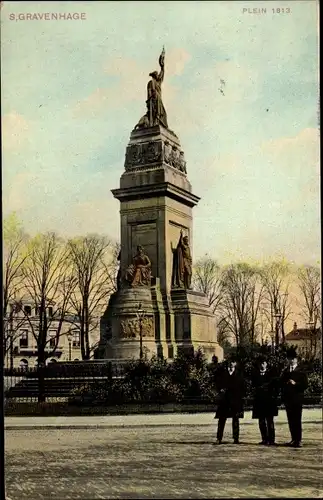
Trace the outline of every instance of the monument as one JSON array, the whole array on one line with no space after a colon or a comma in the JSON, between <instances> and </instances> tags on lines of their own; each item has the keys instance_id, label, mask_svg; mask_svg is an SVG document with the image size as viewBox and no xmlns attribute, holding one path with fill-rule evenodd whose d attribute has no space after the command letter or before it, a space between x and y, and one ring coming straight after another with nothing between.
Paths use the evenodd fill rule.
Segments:
<instances>
[{"instance_id":1,"label":"monument","mask_svg":"<svg viewBox=\"0 0 323 500\"><path fill-rule=\"evenodd\" d=\"M149 73L151 78L147 86L146 114L141 118L132 131L125 155L124 171L121 176L119 188L111 191L120 202L121 238L120 266L117 279L117 292L112 295L107 308L101 320L98 357L123 359L136 358L144 351L148 357L161 354L166 358L172 358L181 350L202 349L209 360L215 354L221 361L224 352L217 342L215 318L209 306L206 295L191 288L192 274L192 209L201 198L192 193L192 188L187 176L186 161L177 135L169 129L167 115L162 99L162 86L165 68L165 53L164 48L159 58L160 71Z\"/></svg>"}]
</instances>

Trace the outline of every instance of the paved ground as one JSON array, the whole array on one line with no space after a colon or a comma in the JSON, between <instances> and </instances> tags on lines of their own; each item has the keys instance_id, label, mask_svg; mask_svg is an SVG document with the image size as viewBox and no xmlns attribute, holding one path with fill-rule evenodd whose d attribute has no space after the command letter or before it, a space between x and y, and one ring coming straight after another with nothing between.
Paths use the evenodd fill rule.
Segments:
<instances>
[{"instance_id":1,"label":"paved ground","mask_svg":"<svg viewBox=\"0 0 323 500\"><path fill-rule=\"evenodd\" d=\"M300 449L292 449L281 446L274 448L258 446L259 436L256 422L251 420L249 411L241 423L241 445L233 445L230 433L231 421L228 422L223 445L214 447L216 422L211 414L142 415L103 417L50 417L40 418L6 417L6 474L7 500L78 500L141 498L224 498L228 497L281 498L321 498L323 493L322 468L322 414L320 410L304 410L304 446ZM290 439L284 411L281 411L276 424L277 442L282 444Z\"/></svg>"}]
</instances>

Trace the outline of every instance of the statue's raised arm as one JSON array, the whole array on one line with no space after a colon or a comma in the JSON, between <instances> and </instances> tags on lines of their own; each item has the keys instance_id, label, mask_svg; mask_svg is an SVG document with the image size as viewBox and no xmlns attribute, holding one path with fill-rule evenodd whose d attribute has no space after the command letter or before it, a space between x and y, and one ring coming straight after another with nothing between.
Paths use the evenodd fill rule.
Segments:
<instances>
[{"instance_id":1,"label":"statue's raised arm","mask_svg":"<svg viewBox=\"0 0 323 500\"><path fill-rule=\"evenodd\" d=\"M161 54L159 58L159 64L161 69L158 76L158 80L162 83L164 78L165 64L165 51L164 46Z\"/></svg>"}]
</instances>

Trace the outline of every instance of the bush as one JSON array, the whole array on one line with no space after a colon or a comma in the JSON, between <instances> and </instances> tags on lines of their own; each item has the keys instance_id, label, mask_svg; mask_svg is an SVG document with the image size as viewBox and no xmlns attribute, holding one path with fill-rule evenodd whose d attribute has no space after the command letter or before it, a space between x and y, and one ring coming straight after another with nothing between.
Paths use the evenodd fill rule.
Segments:
<instances>
[{"instance_id":1,"label":"bush","mask_svg":"<svg viewBox=\"0 0 323 500\"><path fill-rule=\"evenodd\" d=\"M92 403L91 402L93 398L93 390L90 386L89 384L84 384L71 390L70 395L68 400L69 404L73 404L76 405L81 404Z\"/></svg>"},{"instance_id":2,"label":"bush","mask_svg":"<svg viewBox=\"0 0 323 500\"><path fill-rule=\"evenodd\" d=\"M168 363L164 358L154 357L150 360L134 360L124 365L124 378L114 379L110 378L105 381L84 385L71 391L69 402L73 404L90 405L120 405L128 403L154 403L158 404L175 403L194 403L199 402L212 404L216 401L217 391L215 385L215 379L217 371L223 364L215 361L207 363L202 351L198 350L194 353L179 353L172 363ZM245 397L249 401L252 396L251 375L254 366L259 356L266 354L270 365L280 373L286 362L287 347L283 345L273 353L269 347L258 344L237 349L231 349L230 356L237 356L245 375L246 392ZM321 365L318 360L307 365L309 385L305 395L310 403L316 403L322 391Z\"/></svg>"},{"instance_id":3,"label":"bush","mask_svg":"<svg viewBox=\"0 0 323 500\"><path fill-rule=\"evenodd\" d=\"M305 396L308 398L311 397L321 397L322 399L322 375L314 372L313 372L308 375L308 387L305 392Z\"/></svg>"}]
</instances>

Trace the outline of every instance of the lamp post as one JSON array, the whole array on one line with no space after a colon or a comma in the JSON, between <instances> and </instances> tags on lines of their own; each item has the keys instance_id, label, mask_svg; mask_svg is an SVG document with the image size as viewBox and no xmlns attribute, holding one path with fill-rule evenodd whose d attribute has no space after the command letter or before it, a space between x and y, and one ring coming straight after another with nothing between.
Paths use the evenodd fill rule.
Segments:
<instances>
[{"instance_id":1,"label":"lamp post","mask_svg":"<svg viewBox=\"0 0 323 500\"><path fill-rule=\"evenodd\" d=\"M141 303L139 303L138 309L136 314L139 324L139 336L140 346L139 359L142 360L143 358L143 341L142 343L143 337L142 326L142 322L145 316L145 313L141 306Z\"/></svg>"},{"instance_id":2,"label":"lamp post","mask_svg":"<svg viewBox=\"0 0 323 500\"><path fill-rule=\"evenodd\" d=\"M287 343L286 342L285 337L284 323L284 319L286 319L286 312L288 304L288 292L285 292L281 294L282 300L282 306L281 310L282 312L280 325L281 329L281 339L283 344Z\"/></svg>"},{"instance_id":3,"label":"lamp post","mask_svg":"<svg viewBox=\"0 0 323 500\"><path fill-rule=\"evenodd\" d=\"M10 358L10 367L11 371L13 369L14 361L14 353L13 355L14 347L14 316L18 314L21 308L21 304L18 302L14 302L16 303L11 304L11 309L9 315L9 336L10 342L9 346Z\"/></svg>"},{"instance_id":4,"label":"lamp post","mask_svg":"<svg viewBox=\"0 0 323 500\"><path fill-rule=\"evenodd\" d=\"M314 322L311 317L309 323L308 321L308 326L310 333L310 356L307 357L311 357L313 354L313 350L315 354L316 348L315 330L314 326L315 326ZM306 355L308 355L307 346L307 341L305 338Z\"/></svg>"},{"instance_id":5,"label":"lamp post","mask_svg":"<svg viewBox=\"0 0 323 500\"><path fill-rule=\"evenodd\" d=\"M274 316L276 320L275 327L275 341L276 347L278 347L280 342L280 331L281 321L282 315L279 313L274 314Z\"/></svg>"},{"instance_id":6,"label":"lamp post","mask_svg":"<svg viewBox=\"0 0 323 500\"><path fill-rule=\"evenodd\" d=\"M69 333L67 336L68 341L69 345L69 361L71 361L71 349L73 337L73 334Z\"/></svg>"},{"instance_id":7,"label":"lamp post","mask_svg":"<svg viewBox=\"0 0 323 500\"><path fill-rule=\"evenodd\" d=\"M274 331L270 331L269 334L270 334L271 342L271 346L272 352L274 351L275 343L275 333Z\"/></svg>"},{"instance_id":8,"label":"lamp post","mask_svg":"<svg viewBox=\"0 0 323 500\"><path fill-rule=\"evenodd\" d=\"M10 368L12 371L14 363L13 350L13 340L14 334L12 329L10 329Z\"/></svg>"}]
</instances>

